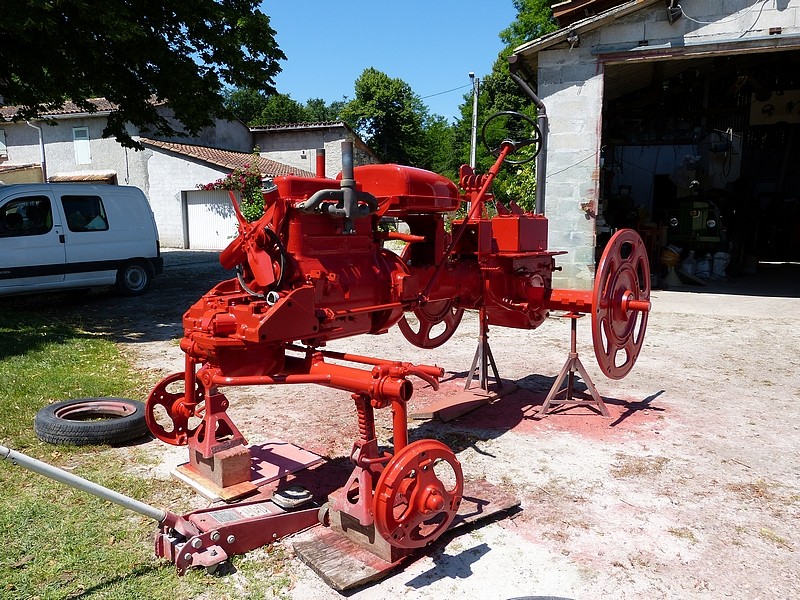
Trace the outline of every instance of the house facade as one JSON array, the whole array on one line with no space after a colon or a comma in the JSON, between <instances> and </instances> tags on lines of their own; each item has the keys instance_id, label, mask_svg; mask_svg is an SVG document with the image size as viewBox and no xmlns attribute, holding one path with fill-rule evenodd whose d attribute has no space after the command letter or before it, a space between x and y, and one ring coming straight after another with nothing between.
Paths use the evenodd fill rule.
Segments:
<instances>
[{"instance_id":1,"label":"house facade","mask_svg":"<svg viewBox=\"0 0 800 600\"><path fill-rule=\"evenodd\" d=\"M374 164L380 162L374 153L347 124L341 121L267 126L252 129L254 145L258 147L261 155L281 163L300 169L317 172L316 156L319 149L324 150L324 176L333 177L341 171L341 141L353 142L355 164Z\"/></svg>"},{"instance_id":2,"label":"house facade","mask_svg":"<svg viewBox=\"0 0 800 600\"><path fill-rule=\"evenodd\" d=\"M197 187L223 178L233 170L253 161L253 149L260 144L268 147L257 159L262 175L267 178L291 174L313 177L316 173L315 148L325 148L328 159L325 173L334 178L341 168L341 142L350 139L359 150L355 163L376 161L373 155L346 125L337 123L282 126L274 131L279 140L270 140L272 132L267 128L252 131L240 121L219 121L192 138L160 136L156 139L148 137L151 133L129 130L132 137L143 145L143 150L125 148L114 139L101 137L112 106L103 99L96 99L97 112L88 113L69 103L61 110L48 114L49 121L11 122L13 107L0 108L4 121L0 121L0 183L88 181L134 186L143 190L151 203L163 247L221 249L235 233L235 222L226 193L201 191ZM304 147L307 159L301 160L297 147ZM280 143L290 144L288 150L280 150ZM275 156L290 159L283 163Z\"/></svg>"},{"instance_id":3,"label":"house facade","mask_svg":"<svg viewBox=\"0 0 800 600\"><path fill-rule=\"evenodd\" d=\"M660 270L659 249L670 244L699 257L729 253L730 269L747 272L758 259L793 260L800 258L800 82L800 0L628 0L571 0L553 7L561 29L516 48L512 59L546 106L548 130L546 201L551 247L571 251L562 260L558 284L588 288L592 282L595 259L612 232L624 226L638 229L647 243L654 271Z\"/></svg>"}]
</instances>

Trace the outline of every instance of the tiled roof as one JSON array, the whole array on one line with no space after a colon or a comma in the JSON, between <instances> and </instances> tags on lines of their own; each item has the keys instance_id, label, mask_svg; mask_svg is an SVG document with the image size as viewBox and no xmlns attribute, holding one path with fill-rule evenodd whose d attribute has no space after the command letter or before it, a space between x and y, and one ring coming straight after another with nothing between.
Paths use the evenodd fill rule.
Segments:
<instances>
[{"instance_id":1,"label":"tiled roof","mask_svg":"<svg viewBox=\"0 0 800 600\"><path fill-rule=\"evenodd\" d=\"M39 114L43 116L50 116L73 115L86 114L87 111L71 101L67 101L62 106L43 111ZM90 103L95 106L98 112L111 112L116 106L104 98L94 98L86 100ZM13 106L2 106L0 109L0 115L6 119L12 119L17 113L19 107Z\"/></svg>"},{"instance_id":2,"label":"tiled roof","mask_svg":"<svg viewBox=\"0 0 800 600\"><path fill-rule=\"evenodd\" d=\"M280 130L319 129L340 128L350 129L348 125L342 121L325 121L321 122L314 122L292 123L276 124L253 127L249 127L253 131L273 131Z\"/></svg>"},{"instance_id":3,"label":"tiled roof","mask_svg":"<svg viewBox=\"0 0 800 600\"><path fill-rule=\"evenodd\" d=\"M10 172L26 170L31 169L38 168L42 165L39 163L27 163L23 164L10 164L8 165L0 164L0 173L6 172Z\"/></svg>"},{"instance_id":4,"label":"tiled roof","mask_svg":"<svg viewBox=\"0 0 800 600\"><path fill-rule=\"evenodd\" d=\"M560 27L564 27L584 18L593 16L622 4L630 0L569 0L552 6L553 14Z\"/></svg>"},{"instance_id":5,"label":"tiled roof","mask_svg":"<svg viewBox=\"0 0 800 600\"><path fill-rule=\"evenodd\" d=\"M243 168L253 162L253 155L249 153L238 152L202 146L161 141L144 138L138 138L143 145L157 148L232 170L236 168ZM273 177L285 175L295 175L305 177L314 177L315 173L300 169L262 157L257 158L260 173L266 177Z\"/></svg>"}]
</instances>

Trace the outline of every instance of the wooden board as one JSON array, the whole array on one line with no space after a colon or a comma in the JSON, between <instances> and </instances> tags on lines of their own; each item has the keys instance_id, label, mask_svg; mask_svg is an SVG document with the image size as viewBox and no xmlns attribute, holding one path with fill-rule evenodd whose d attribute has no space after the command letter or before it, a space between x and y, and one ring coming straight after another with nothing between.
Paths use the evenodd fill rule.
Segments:
<instances>
[{"instance_id":1,"label":"wooden board","mask_svg":"<svg viewBox=\"0 0 800 600\"><path fill-rule=\"evenodd\" d=\"M266 442L268 443L248 446L251 456L250 481L223 488L218 486L194 470L188 462L178 466L172 474L190 486L201 495L213 501L232 501L253 494L261 487L271 482L323 462L324 458L290 443L279 441Z\"/></svg>"},{"instance_id":2,"label":"wooden board","mask_svg":"<svg viewBox=\"0 0 800 600\"><path fill-rule=\"evenodd\" d=\"M482 406L493 402L507 394L514 392L517 388L516 384L508 381L503 381L503 387L499 389L493 389L487 392L480 389L465 390L436 400L429 404L416 410L409 415L410 419L420 420L437 418L444 422L448 422Z\"/></svg>"},{"instance_id":3,"label":"wooden board","mask_svg":"<svg viewBox=\"0 0 800 600\"><path fill-rule=\"evenodd\" d=\"M465 489L461 505L452 526L444 535L429 546L393 563L383 560L327 527L316 527L296 535L293 539L293 546L297 556L326 582L333 589L342 592L366 585L384 578L404 563L445 544L454 536L467 531L469 525L500 514L518 506L519 502L507 493L484 481L465 482Z\"/></svg>"}]
</instances>

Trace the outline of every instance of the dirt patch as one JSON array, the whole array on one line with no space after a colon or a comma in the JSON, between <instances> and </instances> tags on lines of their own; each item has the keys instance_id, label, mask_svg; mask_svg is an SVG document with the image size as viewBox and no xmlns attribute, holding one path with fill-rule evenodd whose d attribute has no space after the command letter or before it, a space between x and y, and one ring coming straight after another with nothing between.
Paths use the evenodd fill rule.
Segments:
<instances>
[{"instance_id":1,"label":"dirt patch","mask_svg":"<svg viewBox=\"0 0 800 600\"><path fill-rule=\"evenodd\" d=\"M412 422L411 438L434 437L453 447L468 478L482 479L515 493L523 509L514 516L479 527L437 547L386 580L354 594L353 598L514 597L606 598L800 598L797 552L800 547L800 461L797 450L800 377L794 367L800 342L800 304L796 299L732 294L722 293L655 292L644 349L633 372L621 382L605 379L594 361L588 319L578 322L578 352L612 413L608 419L581 408L537 419L535 414L567 357L570 325L563 319L550 319L536 331L491 328L490 342L501 376L518 384L519 390L452 422ZM152 380L183 368L178 342L181 312L225 275L209 254L167 253L167 270L149 295L137 300L97 294L70 304L68 310L92 310L99 330L113 331L127 354ZM347 393L311 386L229 389L232 418L252 444L279 438L333 458L346 457L356 433L355 408ZM461 388L477 344L477 318L469 313L453 339L441 349L423 351L408 344L396 329L384 335L331 342L328 349L441 366L448 371L441 395ZM289 596L304 600L340 597L295 558L285 564L294 583ZM160 458L159 473L186 456L154 440L136 450ZM380 441L388 443L391 436L389 411L378 412ZM428 403L436 395L419 382L410 408ZM256 551L245 560L260 560Z\"/></svg>"}]
</instances>

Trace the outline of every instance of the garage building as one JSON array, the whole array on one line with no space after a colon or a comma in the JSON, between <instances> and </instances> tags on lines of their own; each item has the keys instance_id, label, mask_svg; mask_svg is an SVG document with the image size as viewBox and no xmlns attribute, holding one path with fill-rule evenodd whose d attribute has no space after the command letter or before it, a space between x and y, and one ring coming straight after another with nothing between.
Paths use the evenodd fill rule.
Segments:
<instances>
[{"instance_id":1,"label":"garage building","mask_svg":"<svg viewBox=\"0 0 800 600\"><path fill-rule=\"evenodd\" d=\"M553 7L560 30L516 48L512 60L545 105L548 133L545 215L550 219L550 247L571 250L560 262L559 285L590 288L596 257L614 230L629 226L639 231L647 245L654 273L665 275L664 247L670 247L697 264L710 257L708 279L753 273L766 262L800 262L800 0L635 0L572 0ZM713 270L714 257L725 263L725 271Z\"/></svg>"}]
</instances>

